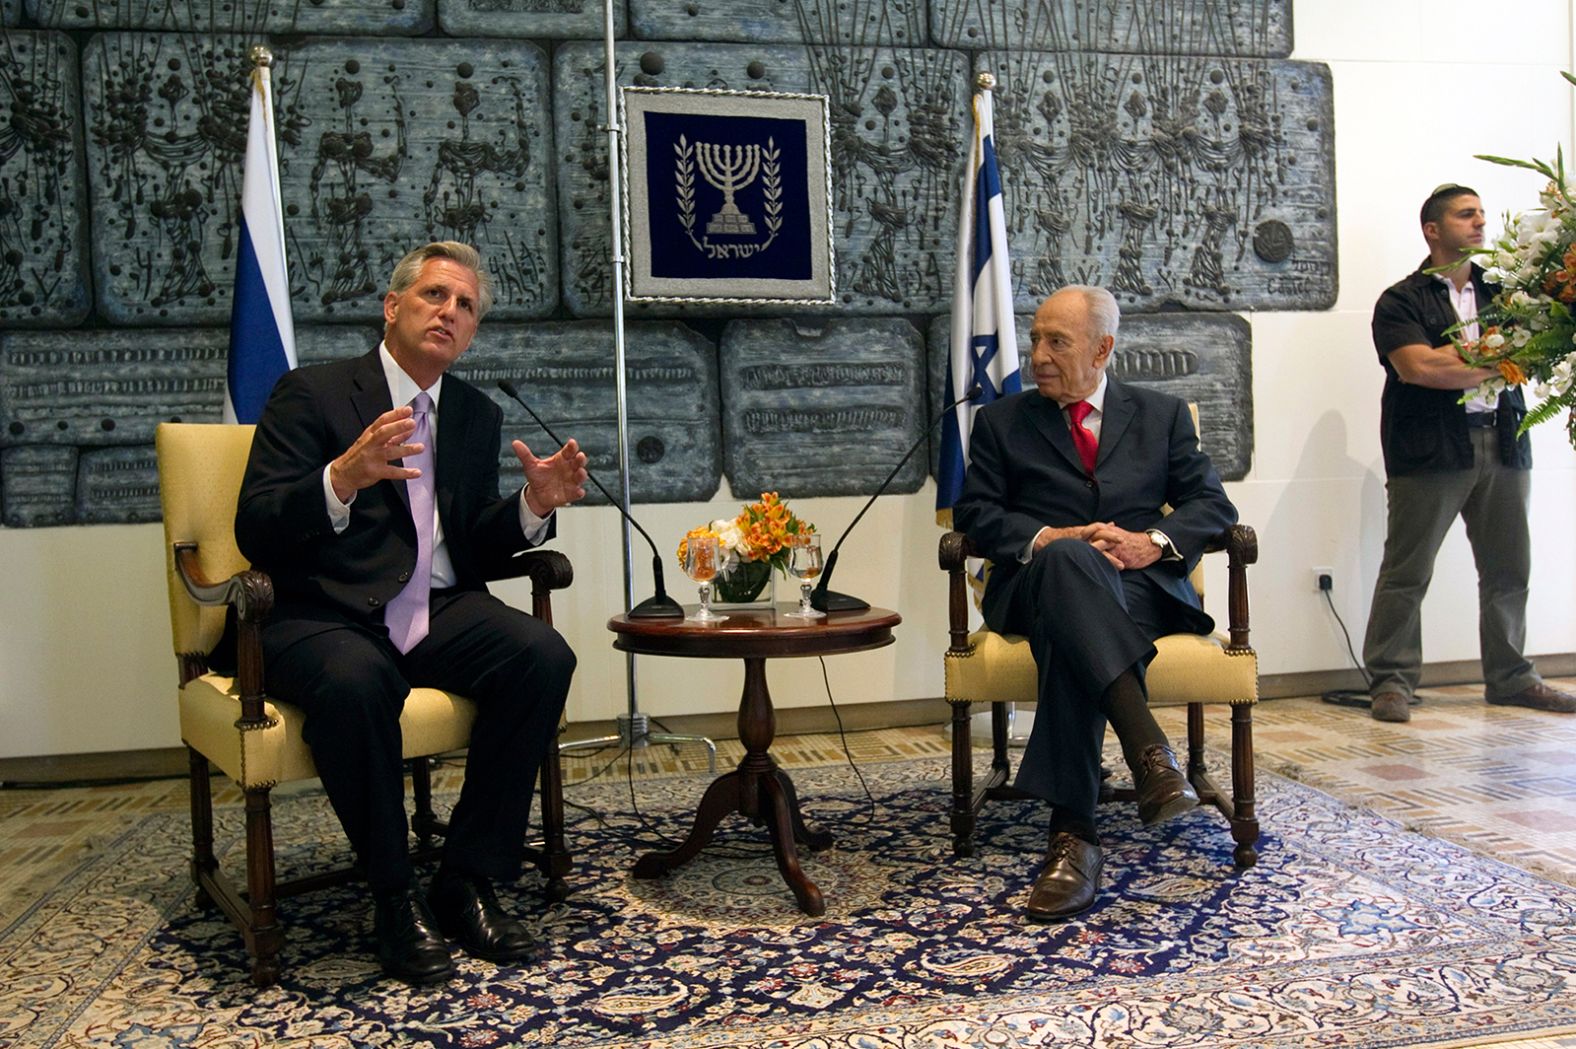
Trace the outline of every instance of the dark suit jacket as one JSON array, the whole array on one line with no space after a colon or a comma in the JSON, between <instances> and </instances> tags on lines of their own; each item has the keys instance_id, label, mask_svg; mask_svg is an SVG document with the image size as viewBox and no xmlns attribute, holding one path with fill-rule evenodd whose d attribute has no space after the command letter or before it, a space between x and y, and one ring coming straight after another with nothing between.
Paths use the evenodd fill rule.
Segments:
<instances>
[{"instance_id":1,"label":"dark suit jacket","mask_svg":"<svg viewBox=\"0 0 1576 1049\"><path fill-rule=\"evenodd\" d=\"M954 508L954 522L993 563L982 609L993 630L1003 631L1013 589L1021 574L1020 554L1043 526L1066 527L1106 520L1132 532L1158 527L1172 540L1183 561L1161 561L1141 570L1192 613L1184 617L1193 630L1213 629L1187 576L1202 554L1207 542L1236 521L1236 514L1209 459L1200 451L1187 404L1175 397L1108 379L1094 480L1086 475L1063 414L1056 403L1033 389L992 403L977 412L970 438L970 462L961 496ZM1166 503L1174 510L1168 517L1161 513Z\"/></svg>"},{"instance_id":2,"label":"dark suit jacket","mask_svg":"<svg viewBox=\"0 0 1576 1049\"><path fill-rule=\"evenodd\" d=\"M356 494L348 527L336 536L326 510L321 477L324 467L351 445L370 423L393 406L376 349L359 358L289 371L272 391L257 429L239 499L235 533L242 553L272 577L280 604L315 604L355 621L381 621L384 605L404 588L416 563L417 541L404 480L380 482ZM500 408L478 390L450 374L443 382L436 441L436 501L458 588L485 589L484 580L497 577L511 555L529 547L519 525L518 490L510 498L499 497Z\"/></svg>"}]
</instances>

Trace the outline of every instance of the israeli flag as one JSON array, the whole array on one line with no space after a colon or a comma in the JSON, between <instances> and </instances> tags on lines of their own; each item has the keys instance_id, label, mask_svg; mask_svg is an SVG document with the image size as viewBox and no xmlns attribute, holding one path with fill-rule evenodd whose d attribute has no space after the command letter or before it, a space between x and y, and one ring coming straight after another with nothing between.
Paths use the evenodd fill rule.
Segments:
<instances>
[{"instance_id":1,"label":"israeli flag","mask_svg":"<svg viewBox=\"0 0 1576 1049\"><path fill-rule=\"evenodd\" d=\"M975 133L971 147L970 162L963 179L949 362L943 403L951 403L977 383L982 391L971 401L959 405L943 419L936 508L942 523L950 526L950 510L961 494L974 411L984 404L1021 390L1020 361L1017 345L1002 189L994 147L991 90L984 86L974 98Z\"/></svg>"},{"instance_id":2,"label":"israeli flag","mask_svg":"<svg viewBox=\"0 0 1576 1049\"><path fill-rule=\"evenodd\" d=\"M277 379L297 364L288 280L269 71L265 63L254 68L246 155L244 165L238 253L232 312L224 412L225 422L255 423Z\"/></svg>"}]
</instances>

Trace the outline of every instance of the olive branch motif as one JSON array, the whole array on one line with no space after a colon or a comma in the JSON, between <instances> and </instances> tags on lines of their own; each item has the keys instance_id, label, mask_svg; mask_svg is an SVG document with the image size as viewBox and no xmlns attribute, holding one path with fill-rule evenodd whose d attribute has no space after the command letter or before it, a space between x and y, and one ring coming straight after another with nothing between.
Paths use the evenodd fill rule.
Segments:
<instances>
[{"instance_id":1,"label":"olive branch motif","mask_svg":"<svg viewBox=\"0 0 1576 1049\"><path fill-rule=\"evenodd\" d=\"M769 137L762 155L762 179L765 217L765 224L770 234L762 250L772 242L782 226L782 184L779 160L781 151L776 146L773 138Z\"/></svg>"},{"instance_id":2,"label":"olive branch motif","mask_svg":"<svg viewBox=\"0 0 1576 1049\"><path fill-rule=\"evenodd\" d=\"M694 178L695 167L693 158L694 148L682 134L675 144L674 148L677 155L676 174L676 188L679 216L679 220L691 240L699 249L701 245L695 239L693 231L695 221Z\"/></svg>"}]
</instances>

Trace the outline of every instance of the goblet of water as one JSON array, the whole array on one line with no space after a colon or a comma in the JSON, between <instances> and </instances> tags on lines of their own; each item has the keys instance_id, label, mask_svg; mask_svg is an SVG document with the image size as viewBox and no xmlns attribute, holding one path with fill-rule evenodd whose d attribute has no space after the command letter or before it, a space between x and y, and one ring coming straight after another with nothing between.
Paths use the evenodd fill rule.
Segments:
<instances>
[{"instance_id":1,"label":"goblet of water","mask_svg":"<svg viewBox=\"0 0 1576 1049\"><path fill-rule=\"evenodd\" d=\"M684 567L687 575L699 585L699 605L696 611L686 617L686 621L706 623L717 623L730 618L711 611L712 582L722 567L718 539L713 535L698 537L690 537L686 540L685 563Z\"/></svg>"},{"instance_id":2,"label":"goblet of water","mask_svg":"<svg viewBox=\"0 0 1576 1049\"><path fill-rule=\"evenodd\" d=\"M800 580L801 595L799 608L793 612L785 613L785 617L806 620L825 618L825 613L812 608L810 602L814 579L822 573L823 560L819 534L811 532L795 535L790 546L789 571Z\"/></svg>"}]
</instances>

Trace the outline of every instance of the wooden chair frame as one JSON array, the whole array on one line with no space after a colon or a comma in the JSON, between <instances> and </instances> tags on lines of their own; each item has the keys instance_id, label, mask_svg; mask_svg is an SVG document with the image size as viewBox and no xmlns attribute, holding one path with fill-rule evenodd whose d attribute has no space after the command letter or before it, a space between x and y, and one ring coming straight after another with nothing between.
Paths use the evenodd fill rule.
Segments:
<instances>
[{"instance_id":1,"label":"wooden chair frame","mask_svg":"<svg viewBox=\"0 0 1576 1049\"><path fill-rule=\"evenodd\" d=\"M246 883L244 891L223 871L213 851L213 811L209 761L189 746L192 839L191 873L200 906L217 906L241 932L251 959L253 984L263 988L277 982L284 936L277 914L277 900L360 878L356 869L326 871L283 882L276 881L269 785L245 789ZM260 730L273 724L264 709L261 625L274 603L272 582L264 572L247 569L219 582L202 578L196 542L173 543L175 567L188 594L201 606L233 606L237 619L237 683L241 712L235 728L241 732ZM573 861L565 843L561 767L557 747L551 746L542 767L540 798L542 838L527 844L527 859L545 875L549 899L562 900L569 894L565 877ZM570 561L561 552L534 550L517 555L502 578L530 577L532 584L532 614L551 625L551 591L568 587L573 579ZM419 841L412 858L419 862L435 859L439 851L434 840L448 828L432 809L430 759L418 758L411 762L415 808L411 826ZM209 671L206 653L178 653L181 686Z\"/></svg>"},{"instance_id":2,"label":"wooden chair frame","mask_svg":"<svg viewBox=\"0 0 1576 1049\"><path fill-rule=\"evenodd\" d=\"M1203 803L1215 806L1228 820L1235 843L1234 863L1242 869L1256 864L1259 827L1255 813L1251 702L1231 704L1232 791L1229 795L1214 784L1205 766L1203 702L1189 702L1187 718L1187 774ZM973 856L978 811L988 799L1025 797L1007 784L1010 772L1007 704L1024 697L990 698L992 733L992 765L978 784L974 778L970 717L973 700L950 697L952 735L952 792L951 825L955 855ZM1229 527L1207 546L1207 552L1226 551L1228 558L1228 641L1224 647L1225 655L1251 655L1247 566L1258 561L1257 539L1252 527L1239 524ZM939 565L949 575L949 658L971 656L969 617L970 597L965 565L966 559L979 556L968 536L954 530L941 537L938 553ZM1131 788L1102 789L1102 798L1133 799ZM1167 705L1162 697L1151 696L1152 705Z\"/></svg>"}]
</instances>

